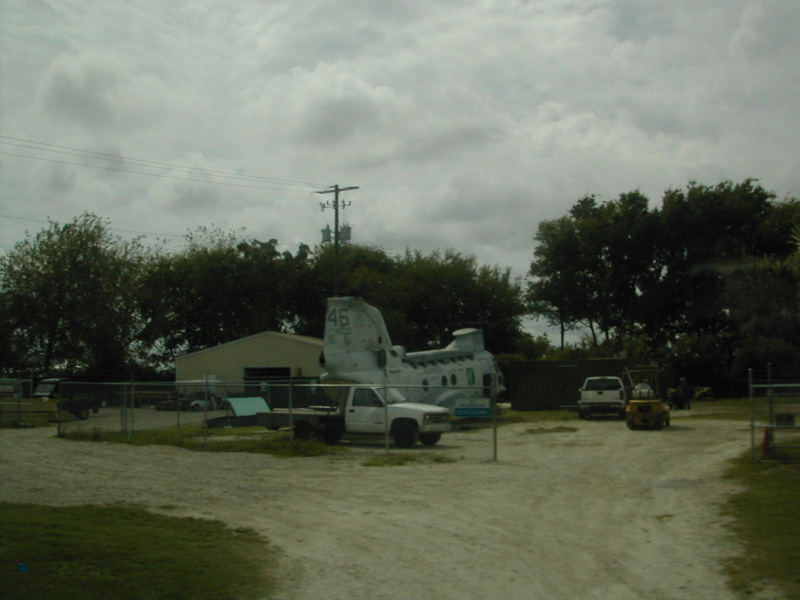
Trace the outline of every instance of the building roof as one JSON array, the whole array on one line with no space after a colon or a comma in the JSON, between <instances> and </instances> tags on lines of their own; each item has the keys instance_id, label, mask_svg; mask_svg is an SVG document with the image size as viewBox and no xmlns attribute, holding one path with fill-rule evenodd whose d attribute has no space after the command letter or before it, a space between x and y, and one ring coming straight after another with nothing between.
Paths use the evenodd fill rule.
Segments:
<instances>
[{"instance_id":1,"label":"building roof","mask_svg":"<svg viewBox=\"0 0 800 600\"><path fill-rule=\"evenodd\" d=\"M279 332L273 332L267 331L256 334L193 352L185 354L175 358L178 359L195 356L223 348L232 346L261 337L270 337L279 339L285 341L310 346L321 350L323 346L323 340L318 338L311 337Z\"/></svg>"}]
</instances>

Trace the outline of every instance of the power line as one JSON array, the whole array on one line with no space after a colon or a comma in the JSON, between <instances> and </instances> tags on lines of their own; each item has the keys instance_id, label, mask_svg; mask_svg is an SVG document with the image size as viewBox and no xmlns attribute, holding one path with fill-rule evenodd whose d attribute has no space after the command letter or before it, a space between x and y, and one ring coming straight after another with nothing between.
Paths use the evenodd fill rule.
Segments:
<instances>
[{"instance_id":1,"label":"power line","mask_svg":"<svg viewBox=\"0 0 800 600\"><path fill-rule=\"evenodd\" d=\"M186 238L187 234L182 234L162 233L143 231L124 229L112 227L108 228L114 231L139 235L150 235L163 237ZM10 219L15 220L49 224L64 225L64 223L48 219L40 219L19 217L8 215L4 215L0 214L0 219ZM290 244L279 244L276 245L285 247L289 246L293 247L302 245L302 243Z\"/></svg>"},{"instance_id":2,"label":"power line","mask_svg":"<svg viewBox=\"0 0 800 600\"><path fill-rule=\"evenodd\" d=\"M4 144L24 147L51 152L59 152L58 150L51 150L47 148L57 148L61 150L69 150L80 154L76 156L93 155L86 158L101 157L108 157L115 162L135 162L144 165L152 165L161 168L169 168L192 172L197 171L226 177L291 185L300 185L310 187L326 187L326 184L268 177L264 176L235 175L228 172L178 165L157 161L133 158L112 154L52 144L4 135L0 135L0 138L38 145L33 147L5 142L0 142ZM60 152L65 154L72 154L72 152Z\"/></svg>"},{"instance_id":3,"label":"power line","mask_svg":"<svg viewBox=\"0 0 800 600\"><path fill-rule=\"evenodd\" d=\"M4 135L0 135L0 144L91 159L120 163L132 163L138 166L166 170L178 170L182 172L201 174L214 177L244 181L269 183L288 186L299 186L315 188L326 187L326 184L260 176L244 175L238 175L223 171L177 165L163 162L146 160L58 145ZM94 168L104 168L96 165L91 165L18 154L2 153L6 155L45 161ZM105 169L147 175L158 176L160 175L110 167ZM277 189L281 191L298 191L279 188L264 187L263 189ZM207 183L220 183L193 179L191 180ZM14 140L12 142L1 140Z\"/></svg>"},{"instance_id":4,"label":"power line","mask_svg":"<svg viewBox=\"0 0 800 600\"><path fill-rule=\"evenodd\" d=\"M144 172L98 165L93 165L26 155L17 154L0 151L0 155L4 155L24 158L54 163L85 167L90 168L156 177L210 184L217 185L247 188L300 193L311 193L311 190L300 190L274 187L215 181L198 179L162 174Z\"/></svg>"},{"instance_id":5,"label":"power line","mask_svg":"<svg viewBox=\"0 0 800 600\"><path fill-rule=\"evenodd\" d=\"M140 235L153 235L165 237L173 237L180 238L185 237L185 235L162 233L129 230L110 227L114 231L137 234ZM64 223L48 219L39 219L19 217L7 215L0 215L0 218L40 223L63 225Z\"/></svg>"},{"instance_id":6,"label":"power line","mask_svg":"<svg viewBox=\"0 0 800 600\"><path fill-rule=\"evenodd\" d=\"M91 156L82 151L71 152L60 150L53 150L25 144L20 144L5 142L0 140L0 144L17 147L56 153L96 160L125 164L130 163L143 166L147 168L166 170L177 170L185 173L203 175L244 181L265 182L269 183L272 182L281 183L281 180L272 180L260 177L239 175L231 175L224 172L191 167L183 167L175 165L170 165L166 163L155 163L151 161L144 161L137 159L127 159L123 157L117 158L106 158L98 156ZM286 181L284 185L308 186L308 184Z\"/></svg>"}]
</instances>

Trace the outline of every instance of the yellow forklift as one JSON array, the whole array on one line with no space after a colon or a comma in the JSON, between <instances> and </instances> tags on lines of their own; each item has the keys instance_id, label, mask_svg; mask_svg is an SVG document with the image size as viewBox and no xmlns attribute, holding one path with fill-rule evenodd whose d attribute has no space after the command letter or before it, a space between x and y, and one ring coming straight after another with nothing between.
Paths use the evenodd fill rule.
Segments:
<instances>
[{"instance_id":1,"label":"yellow forklift","mask_svg":"<svg viewBox=\"0 0 800 600\"><path fill-rule=\"evenodd\" d=\"M626 407L625 414L626 423L629 429L653 429L660 430L670 425L670 405L662 396L659 381L659 368L655 365L636 366L633 370L625 368L623 375L631 387L631 397Z\"/></svg>"}]
</instances>

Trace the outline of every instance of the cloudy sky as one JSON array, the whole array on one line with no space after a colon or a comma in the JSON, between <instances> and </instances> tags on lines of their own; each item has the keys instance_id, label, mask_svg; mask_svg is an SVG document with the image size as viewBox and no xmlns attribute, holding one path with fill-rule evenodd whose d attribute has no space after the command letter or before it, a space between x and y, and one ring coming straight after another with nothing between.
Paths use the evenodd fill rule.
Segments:
<instances>
[{"instance_id":1,"label":"cloudy sky","mask_svg":"<svg viewBox=\"0 0 800 600\"><path fill-rule=\"evenodd\" d=\"M263 240L276 238L285 250L320 242L320 230L333 222L333 213L318 204L333 197L313 194L331 185L360 187L341 195L349 204L341 218L352 226L354 241L380 245L388 250L452 248L523 275L529 266L538 222L562 216L586 192L607 199L638 188L658 203L664 190L693 180L709 184L755 177L780 197L800 194L800 3L795 0L398 0L381 2L362 0L1 0L0 105L0 247L8 251L29 232L46 227L45 220L68 221L87 210L107 218L123 237L135 232L172 235L176 245L187 231L212 224Z\"/></svg>"}]
</instances>

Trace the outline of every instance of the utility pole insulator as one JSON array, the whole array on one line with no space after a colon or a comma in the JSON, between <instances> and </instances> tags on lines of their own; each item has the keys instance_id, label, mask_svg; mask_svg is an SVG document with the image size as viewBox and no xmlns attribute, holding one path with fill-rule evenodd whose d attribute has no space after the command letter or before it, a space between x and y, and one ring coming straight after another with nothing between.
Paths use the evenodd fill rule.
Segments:
<instances>
[{"instance_id":1,"label":"utility pole insulator","mask_svg":"<svg viewBox=\"0 0 800 600\"><path fill-rule=\"evenodd\" d=\"M333 185L331 189L315 192L321 194L334 193L334 198L332 203L329 202L321 203L322 211L326 208L333 208L335 216L334 237L334 291L338 293L339 286L338 283L338 253L340 237L339 218L339 210L352 204L339 201L339 193L345 191L355 190L360 188L357 186L352 186L341 188L337 185Z\"/></svg>"}]
</instances>

